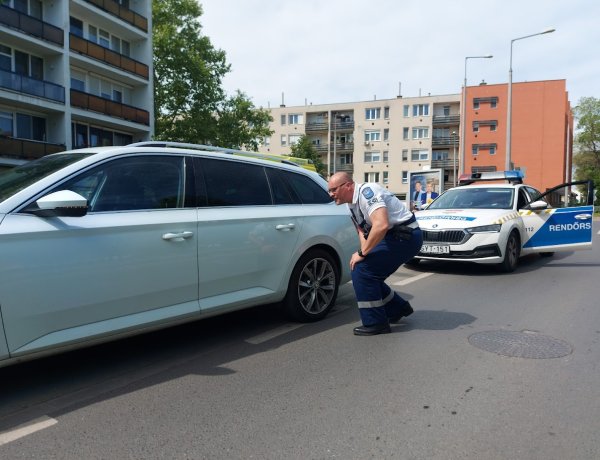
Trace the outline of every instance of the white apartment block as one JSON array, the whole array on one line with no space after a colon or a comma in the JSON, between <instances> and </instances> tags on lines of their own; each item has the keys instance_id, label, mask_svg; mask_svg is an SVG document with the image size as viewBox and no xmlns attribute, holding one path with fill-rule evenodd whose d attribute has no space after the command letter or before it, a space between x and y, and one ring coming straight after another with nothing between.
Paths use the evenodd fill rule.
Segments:
<instances>
[{"instance_id":1,"label":"white apartment block","mask_svg":"<svg viewBox=\"0 0 600 460\"><path fill-rule=\"evenodd\" d=\"M25 162L47 154L74 148L108 145L120 145L150 139L154 128L152 73L152 2L148 0L0 0L0 168Z\"/></svg>"},{"instance_id":2,"label":"white apartment block","mask_svg":"<svg viewBox=\"0 0 600 460\"><path fill-rule=\"evenodd\" d=\"M269 128L274 131L270 138L264 140L259 151L290 155L290 147L303 135L307 135L329 169L328 175L338 171L349 171L357 182L378 182L404 200L409 189L409 173L429 169L439 169L443 171L444 188L452 187L458 166L459 153L460 94L387 99L359 102L289 107L283 106L270 109L273 120Z\"/></svg>"}]
</instances>

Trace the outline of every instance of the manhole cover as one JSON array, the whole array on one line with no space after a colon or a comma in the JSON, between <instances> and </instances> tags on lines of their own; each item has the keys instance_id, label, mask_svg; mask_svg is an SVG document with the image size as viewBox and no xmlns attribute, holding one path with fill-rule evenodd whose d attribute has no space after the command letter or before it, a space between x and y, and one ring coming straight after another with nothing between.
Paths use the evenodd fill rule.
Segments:
<instances>
[{"instance_id":1,"label":"manhole cover","mask_svg":"<svg viewBox=\"0 0 600 460\"><path fill-rule=\"evenodd\" d=\"M537 359L557 358L572 354L572 347L566 342L530 331L513 331L497 330L495 331L486 331L473 334L468 339L470 344L483 350L506 356L513 357Z\"/></svg>"}]
</instances>

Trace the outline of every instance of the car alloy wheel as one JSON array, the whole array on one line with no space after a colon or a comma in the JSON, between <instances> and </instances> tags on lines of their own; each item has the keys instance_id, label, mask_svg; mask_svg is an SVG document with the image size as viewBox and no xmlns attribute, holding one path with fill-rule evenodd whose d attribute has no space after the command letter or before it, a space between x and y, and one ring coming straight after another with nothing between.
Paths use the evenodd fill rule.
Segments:
<instances>
[{"instance_id":1,"label":"car alloy wheel","mask_svg":"<svg viewBox=\"0 0 600 460\"><path fill-rule=\"evenodd\" d=\"M312 250L300 258L292 273L284 303L287 314L294 320L305 322L315 321L324 318L334 305L338 290L339 282L339 276L337 267L331 256L327 252L320 250Z\"/></svg>"}]
</instances>

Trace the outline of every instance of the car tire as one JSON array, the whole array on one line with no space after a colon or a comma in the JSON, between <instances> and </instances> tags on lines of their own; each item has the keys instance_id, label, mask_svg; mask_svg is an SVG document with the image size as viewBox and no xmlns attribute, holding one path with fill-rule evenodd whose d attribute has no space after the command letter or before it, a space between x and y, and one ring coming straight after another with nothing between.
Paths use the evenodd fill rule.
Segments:
<instances>
[{"instance_id":1,"label":"car tire","mask_svg":"<svg viewBox=\"0 0 600 460\"><path fill-rule=\"evenodd\" d=\"M304 322L312 322L317 321L325 317L333 307L337 296L340 280L339 269L332 257L324 250L314 249L306 253L299 259L292 272L286 295L283 301L284 310L288 317L295 321Z\"/></svg>"},{"instance_id":2,"label":"car tire","mask_svg":"<svg viewBox=\"0 0 600 460\"><path fill-rule=\"evenodd\" d=\"M513 230L510 234L507 241L504 254L504 258L503 262L499 264L499 268L501 272L508 273L513 272L517 267L520 255L520 240L519 236L517 232Z\"/></svg>"}]
</instances>

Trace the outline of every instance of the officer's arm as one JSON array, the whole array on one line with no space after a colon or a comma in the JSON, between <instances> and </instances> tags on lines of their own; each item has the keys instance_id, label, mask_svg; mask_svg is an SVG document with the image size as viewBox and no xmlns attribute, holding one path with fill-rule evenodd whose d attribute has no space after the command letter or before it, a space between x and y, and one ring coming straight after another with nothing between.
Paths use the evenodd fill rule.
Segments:
<instances>
[{"instance_id":1,"label":"officer's arm","mask_svg":"<svg viewBox=\"0 0 600 460\"><path fill-rule=\"evenodd\" d=\"M368 239L361 239L361 251L365 256L384 238L389 226L387 208L385 207L381 207L374 210L369 216L373 226L370 228Z\"/></svg>"}]
</instances>

